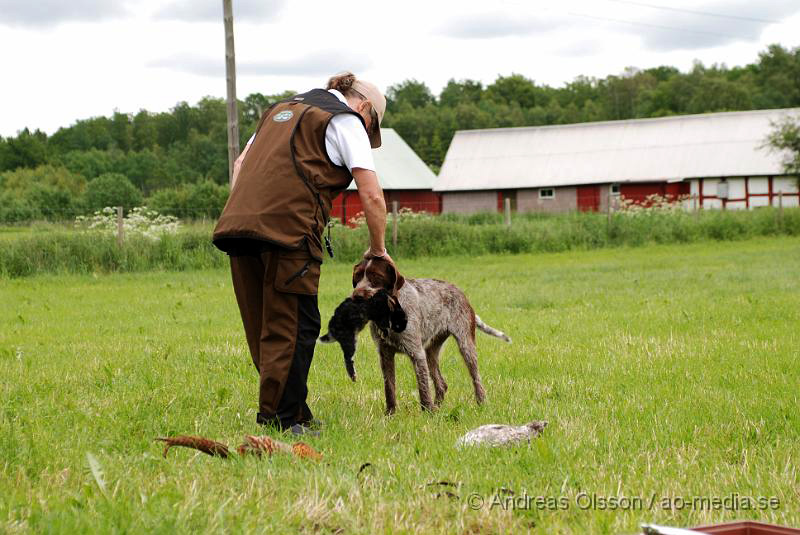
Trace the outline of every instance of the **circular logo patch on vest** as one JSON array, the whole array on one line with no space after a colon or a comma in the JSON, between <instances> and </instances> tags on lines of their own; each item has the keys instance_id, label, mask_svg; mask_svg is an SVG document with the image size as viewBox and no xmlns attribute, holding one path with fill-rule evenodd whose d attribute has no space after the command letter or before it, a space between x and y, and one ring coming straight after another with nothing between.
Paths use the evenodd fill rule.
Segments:
<instances>
[{"instance_id":1,"label":"circular logo patch on vest","mask_svg":"<svg viewBox=\"0 0 800 535\"><path fill-rule=\"evenodd\" d=\"M293 117L293 112L291 111L282 111L277 114L273 117L273 121L278 122L285 122L289 120Z\"/></svg>"}]
</instances>

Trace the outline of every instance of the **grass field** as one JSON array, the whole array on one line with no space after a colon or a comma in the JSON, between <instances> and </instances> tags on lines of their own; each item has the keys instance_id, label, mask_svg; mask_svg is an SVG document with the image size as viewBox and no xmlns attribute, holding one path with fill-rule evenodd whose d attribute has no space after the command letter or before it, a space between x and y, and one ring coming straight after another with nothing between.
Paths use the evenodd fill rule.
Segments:
<instances>
[{"instance_id":1,"label":"grass field","mask_svg":"<svg viewBox=\"0 0 800 535\"><path fill-rule=\"evenodd\" d=\"M443 373L451 386L440 412L421 414L409 361L398 356L398 413L384 417L382 385L374 348L364 332L356 358L360 381L349 382L337 347L319 346L310 377L310 405L326 424L322 436L309 441L326 456L320 464L288 458L224 460L177 448L164 460L154 436L197 433L235 445L245 433L255 433L256 376L247 349L226 270L99 275L62 275L0 280L0 532L97 533L518 533L635 533L641 521L683 526L743 518L800 526L800 432L798 348L800 344L800 241L796 238L762 238L756 240L550 254L398 261L406 276L447 278L462 287L483 319L513 336L512 346L479 334L479 363L489 399L484 407L475 406L466 370L451 340L442 352ZM551 422L541 438L520 448L456 450L453 442L467 430L485 423L522 423L537 418ZM320 304L324 323L348 290L350 272L346 264L324 265ZM704 510L692 498L733 498L741 506L745 497L774 499L761 510ZM103 471L102 480L90 472L86 453L94 455Z\"/></svg>"},{"instance_id":2,"label":"grass field","mask_svg":"<svg viewBox=\"0 0 800 535\"><path fill-rule=\"evenodd\" d=\"M7 242L32 235L33 231L33 228L29 226L20 226L16 227L4 226L0 226L0 243Z\"/></svg>"},{"instance_id":3,"label":"grass field","mask_svg":"<svg viewBox=\"0 0 800 535\"><path fill-rule=\"evenodd\" d=\"M652 244L683 244L713 241L738 241L785 236L800 237L800 208L775 209L760 208L753 210L705 210L693 213L646 210L632 214L618 213L611 215L589 212L577 212L557 214L526 213L513 215L511 227L504 224L502 214L443 214L435 217L409 214L399 218L397 244L390 247L392 254L406 260L430 257L549 253L607 248L646 246ZM9 278L45 275L139 272L165 269L175 271L227 268L227 260L211 243L214 222L196 222L185 223L176 234L152 240L129 233L120 247L115 235L78 230L74 225L38 222L29 226L0 227L0 276ZM368 238L366 225L357 228L335 227L330 235L336 254L332 262L350 264L363 252ZM392 225L388 225L386 243L391 243Z\"/></svg>"}]
</instances>

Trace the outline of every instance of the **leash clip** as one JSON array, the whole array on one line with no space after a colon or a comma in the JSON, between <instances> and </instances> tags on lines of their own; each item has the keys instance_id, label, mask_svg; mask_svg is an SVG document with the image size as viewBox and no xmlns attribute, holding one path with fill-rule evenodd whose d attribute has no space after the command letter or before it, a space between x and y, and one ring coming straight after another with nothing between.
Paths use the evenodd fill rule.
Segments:
<instances>
[{"instance_id":1,"label":"leash clip","mask_svg":"<svg viewBox=\"0 0 800 535\"><path fill-rule=\"evenodd\" d=\"M329 221L327 225L327 236L324 237L325 246L328 254L332 260L334 257L334 252L332 244L330 239L331 231L331 227L333 226L333 222Z\"/></svg>"}]
</instances>

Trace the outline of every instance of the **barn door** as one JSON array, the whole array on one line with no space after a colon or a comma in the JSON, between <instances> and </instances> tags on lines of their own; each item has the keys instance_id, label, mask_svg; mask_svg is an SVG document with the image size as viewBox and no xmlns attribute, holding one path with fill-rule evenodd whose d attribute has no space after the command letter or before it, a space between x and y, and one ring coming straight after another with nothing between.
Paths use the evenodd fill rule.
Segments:
<instances>
[{"instance_id":1,"label":"barn door","mask_svg":"<svg viewBox=\"0 0 800 535\"><path fill-rule=\"evenodd\" d=\"M577 206L579 211L599 211L600 199L600 186L598 185L577 186Z\"/></svg>"},{"instance_id":2,"label":"barn door","mask_svg":"<svg viewBox=\"0 0 800 535\"><path fill-rule=\"evenodd\" d=\"M499 190L497 200L497 208L499 213L503 213L505 209L505 199L510 199L510 207L512 212L516 214L517 208L517 190Z\"/></svg>"}]
</instances>

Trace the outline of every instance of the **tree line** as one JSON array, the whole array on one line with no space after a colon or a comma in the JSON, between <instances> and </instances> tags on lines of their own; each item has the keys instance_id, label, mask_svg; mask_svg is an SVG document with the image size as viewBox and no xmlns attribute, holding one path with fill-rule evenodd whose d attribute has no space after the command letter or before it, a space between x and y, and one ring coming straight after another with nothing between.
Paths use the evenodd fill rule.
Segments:
<instances>
[{"instance_id":1,"label":"tree line","mask_svg":"<svg viewBox=\"0 0 800 535\"><path fill-rule=\"evenodd\" d=\"M154 113L144 110L131 114L116 111L109 117L96 117L79 121L50 135L25 128L14 137L0 138L0 221L9 222L40 218L61 219L102 207L102 203L125 204L146 202L152 208L183 217L217 217L227 195L227 152L226 107L223 98L206 97L193 106L183 101L167 112ZM623 73L602 78L579 77L561 87L551 87L517 74L501 76L486 86L476 80L450 80L437 96L422 82L410 79L388 88L384 126L393 128L435 172L439 170L455 131L466 129L546 125L724 111L800 107L800 47L791 49L775 44L760 53L755 63L734 67L696 63L687 73L666 65L642 70L630 68ZM251 94L239 102L241 145L251 136L264 109L295 93L288 91L277 95Z\"/></svg>"},{"instance_id":2,"label":"tree line","mask_svg":"<svg viewBox=\"0 0 800 535\"><path fill-rule=\"evenodd\" d=\"M439 170L455 131L466 129L548 125L741 110L800 107L800 47L788 49L778 45L772 45L759 54L757 62L740 67L706 66L697 61L688 73L666 66L645 69L627 68L624 73L599 79L581 76L559 88L539 84L519 74L498 77L495 82L485 87L479 82L471 80L450 80L436 98L423 83L411 80L391 87L388 92L388 108L384 125L394 128L434 171Z\"/></svg>"}]
</instances>

